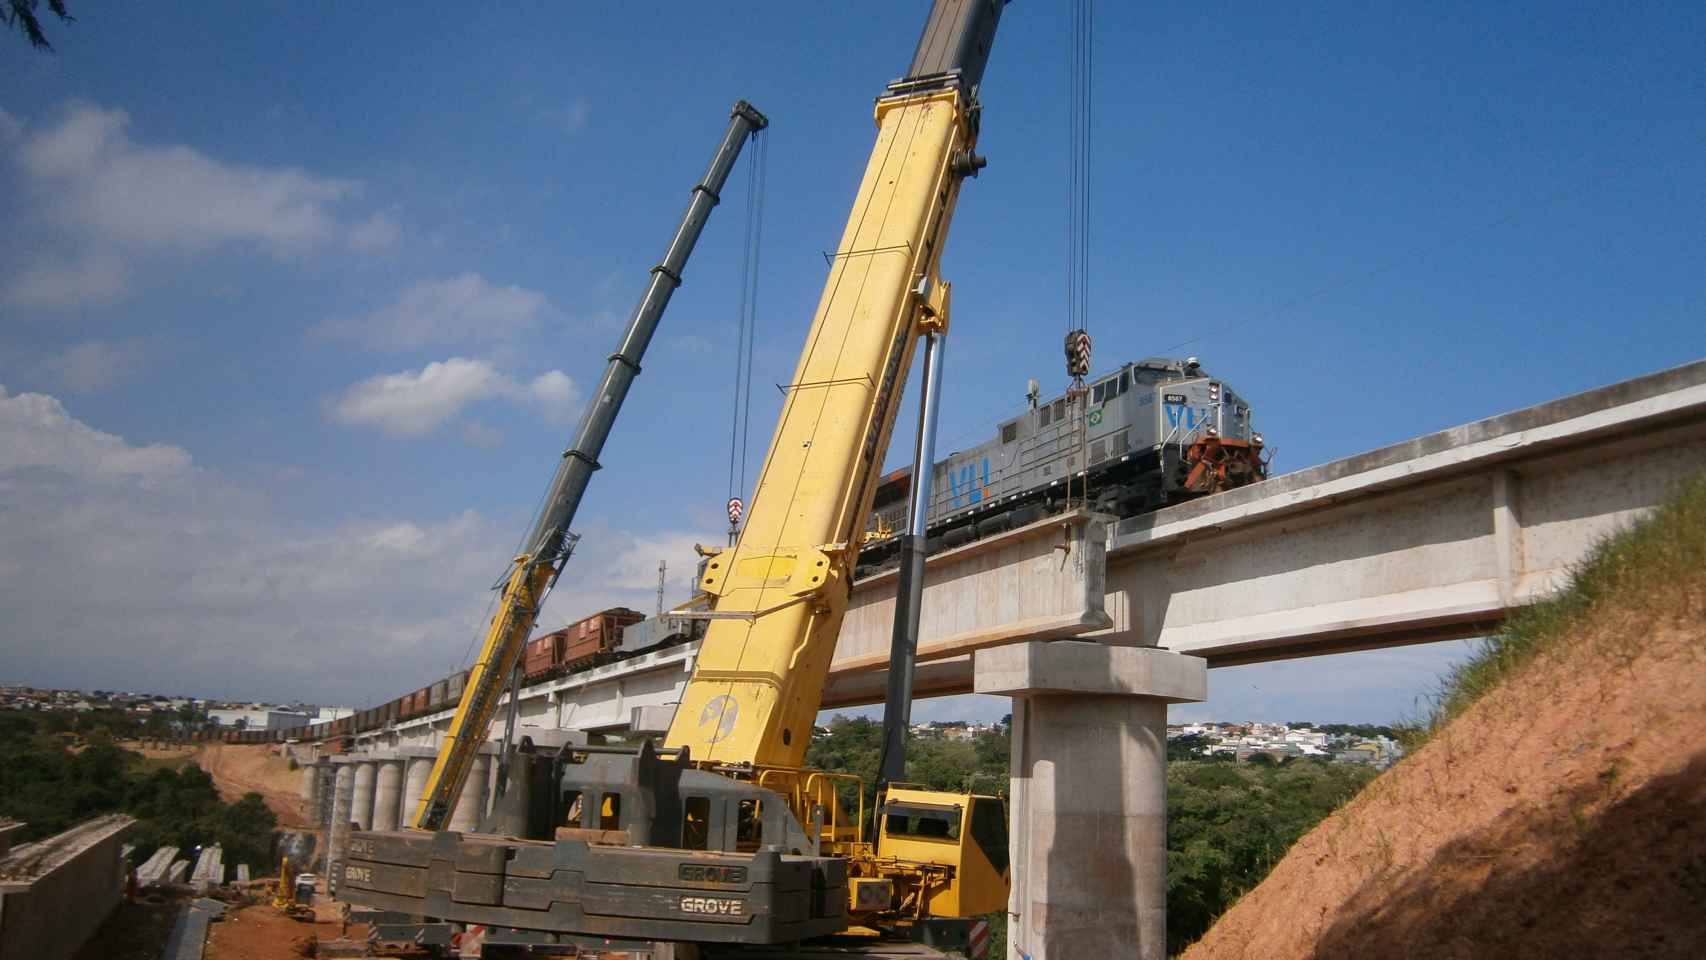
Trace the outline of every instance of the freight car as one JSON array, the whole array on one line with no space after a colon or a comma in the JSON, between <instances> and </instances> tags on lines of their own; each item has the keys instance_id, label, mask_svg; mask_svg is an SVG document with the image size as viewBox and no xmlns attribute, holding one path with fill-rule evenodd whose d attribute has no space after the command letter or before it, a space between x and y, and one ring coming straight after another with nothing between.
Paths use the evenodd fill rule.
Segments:
<instances>
[{"instance_id":1,"label":"freight car","mask_svg":"<svg viewBox=\"0 0 1706 960\"><path fill-rule=\"evenodd\" d=\"M526 682L535 682L598 665L614 658L618 653L623 629L646 619L643 613L624 607L613 607L594 614L561 629L538 637L528 643L524 651L523 673Z\"/></svg>"},{"instance_id":2,"label":"freight car","mask_svg":"<svg viewBox=\"0 0 1706 960\"><path fill-rule=\"evenodd\" d=\"M523 665L524 682L532 683L589 669L601 664L702 637L706 626L703 620L664 617L652 619L630 608L612 607L531 641L525 650ZM397 722L456 708L468 679L468 671L461 671L382 705L300 731L301 738L327 741L378 730Z\"/></svg>"},{"instance_id":3,"label":"freight car","mask_svg":"<svg viewBox=\"0 0 1706 960\"><path fill-rule=\"evenodd\" d=\"M1099 511L1122 517L1265 479L1269 457L1263 436L1253 430L1251 407L1229 385L1209 375L1195 359L1152 358L1128 364L1089 383L1081 405L1063 395L1043 401L1032 388L1030 409L998 425L995 438L934 463L927 515L927 551L949 548L1036 520L1063 507L1069 495ZM905 467L886 476L876 494L858 572L861 577L896 562L899 540L893 534L906 526L911 470Z\"/></svg>"}]
</instances>

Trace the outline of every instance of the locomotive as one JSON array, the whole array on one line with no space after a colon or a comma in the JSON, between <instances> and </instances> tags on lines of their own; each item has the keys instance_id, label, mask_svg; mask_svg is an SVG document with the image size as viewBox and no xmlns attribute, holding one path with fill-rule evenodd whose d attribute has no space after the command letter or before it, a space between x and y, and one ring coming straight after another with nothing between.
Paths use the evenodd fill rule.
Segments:
<instances>
[{"instance_id":1,"label":"locomotive","mask_svg":"<svg viewBox=\"0 0 1706 960\"><path fill-rule=\"evenodd\" d=\"M1120 518L1265 479L1269 455L1262 435L1254 431L1249 403L1225 383L1210 376L1195 357L1180 359L1151 357L1089 381L1080 402L1064 394L1043 402L1033 380L1028 411L999 425L993 439L934 463L927 515L927 553L957 546L1038 520L1064 507L1068 498ZM896 562L899 542L894 533L905 528L912 468L906 467L886 475L876 494L856 575L868 575Z\"/></svg>"}]
</instances>

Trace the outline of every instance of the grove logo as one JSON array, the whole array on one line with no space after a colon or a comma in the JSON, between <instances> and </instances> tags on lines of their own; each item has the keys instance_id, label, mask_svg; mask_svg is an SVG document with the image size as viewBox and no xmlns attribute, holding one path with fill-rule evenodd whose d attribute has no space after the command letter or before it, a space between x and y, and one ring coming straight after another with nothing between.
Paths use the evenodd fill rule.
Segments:
<instances>
[{"instance_id":1,"label":"grove logo","mask_svg":"<svg viewBox=\"0 0 1706 960\"><path fill-rule=\"evenodd\" d=\"M745 906L742 900L694 896L685 896L680 899L680 908L684 913L705 915L730 916L741 916Z\"/></svg>"}]
</instances>

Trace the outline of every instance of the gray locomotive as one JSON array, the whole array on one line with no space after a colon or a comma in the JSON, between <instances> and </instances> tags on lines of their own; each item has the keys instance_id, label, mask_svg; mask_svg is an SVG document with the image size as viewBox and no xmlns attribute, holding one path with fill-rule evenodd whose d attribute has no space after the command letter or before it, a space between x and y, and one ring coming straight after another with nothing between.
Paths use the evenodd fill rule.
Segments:
<instances>
[{"instance_id":1,"label":"gray locomotive","mask_svg":"<svg viewBox=\"0 0 1706 960\"><path fill-rule=\"evenodd\" d=\"M996 438L965 451L955 452L935 464L927 520L929 551L952 547L1034 521L1062 508L1069 499L1121 517L1264 479L1267 459L1262 436L1253 430L1249 404L1224 383L1209 376L1194 356L1183 360L1156 358L1126 364L1113 373L1091 380L1080 403L1063 395L1043 402L1033 386L1030 410L999 425ZM898 545L892 533L905 528L911 467L888 474L879 487L860 560L861 575L888 565Z\"/></svg>"}]
</instances>

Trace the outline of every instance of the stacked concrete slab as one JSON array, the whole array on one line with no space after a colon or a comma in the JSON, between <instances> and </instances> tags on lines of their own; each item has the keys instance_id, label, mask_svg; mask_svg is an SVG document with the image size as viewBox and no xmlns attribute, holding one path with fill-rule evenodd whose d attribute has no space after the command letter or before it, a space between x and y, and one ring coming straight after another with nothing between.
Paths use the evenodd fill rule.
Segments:
<instances>
[{"instance_id":1,"label":"stacked concrete slab","mask_svg":"<svg viewBox=\"0 0 1706 960\"><path fill-rule=\"evenodd\" d=\"M197 860L190 879L191 885L202 893L213 886L222 885L225 881L225 867L223 863L223 851L219 845L212 845L203 849Z\"/></svg>"},{"instance_id":2,"label":"stacked concrete slab","mask_svg":"<svg viewBox=\"0 0 1706 960\"><path fill-rule=\"evenodd\" d=\"M158 848L151 856L135 869L136 881L139 887L146 887L168 882L167 878L169 869L173 863L178 851L177 847L168 846Z\"/></svg>"},{"instance_id":3,"label":"stacked concrete slab","mask_svg":"<svg viewBox=\"0 0 1706 960\"><path fill-rule=\"evenodd\" d=\"M0 860L0 960L49 960L72 957L105 920L122 898L128 870L121 852L124 838L134 829L136 820L122 815L108 815L79 825L58 835L11 849Z\"/></svg>"}]
</instances>

